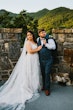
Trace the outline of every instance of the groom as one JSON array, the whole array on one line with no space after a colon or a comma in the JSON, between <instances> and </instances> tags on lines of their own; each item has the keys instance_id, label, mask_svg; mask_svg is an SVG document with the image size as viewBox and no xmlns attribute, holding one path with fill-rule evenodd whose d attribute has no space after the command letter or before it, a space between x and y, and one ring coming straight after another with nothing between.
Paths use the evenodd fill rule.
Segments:
<instances>
[{"instance_id":1,"label":"groom","mask_svg":"<svg viewBox=\"0 0 73 110\"><path fill-rule=\"evenodd\" d=\"M51 50L54 50L56 47L55 43L53 39L49 38L49 35L47 35L44 29L39 29L38 32L39 37L37 38L37 42L38 46L42 45L42 48L39 52L39 57L41 69L42 76L43 82L43 86L42 90L46 90L45 91L46 96L50 95L50 74L53 61Z\"/></svg>"}]
</instances>

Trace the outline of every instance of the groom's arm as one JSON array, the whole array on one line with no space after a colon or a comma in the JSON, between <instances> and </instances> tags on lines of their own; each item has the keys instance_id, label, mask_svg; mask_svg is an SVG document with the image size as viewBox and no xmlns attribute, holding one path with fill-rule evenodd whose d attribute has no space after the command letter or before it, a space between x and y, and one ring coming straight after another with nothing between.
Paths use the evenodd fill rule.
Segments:
<instances>
[{"instance_id":1,"label":"groom's arm","mask_svg":"<svg viewBox=\"0 0 73 110\"><path fill-rule=\"evenodd\" d=\"M56 45L53 39L48 39L48 43L45 44L45 48L46 47L49 49L55 50L56 49Z\"/></svg>"},{"instance_id":2,"label":"groom's arm","mask_svg":"<svg viewBox=\"0 0 73 110\"><path fill-rule=\"evenodd\" d=\"M37 44L39 40L39 36L37 39Z\"/></svg>"}]
</instances>

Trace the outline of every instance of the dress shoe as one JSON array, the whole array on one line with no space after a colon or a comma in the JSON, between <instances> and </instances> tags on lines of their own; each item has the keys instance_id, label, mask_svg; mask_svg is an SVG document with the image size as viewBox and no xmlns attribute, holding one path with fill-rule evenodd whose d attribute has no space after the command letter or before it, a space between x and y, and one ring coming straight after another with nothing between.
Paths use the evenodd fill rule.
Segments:
<instances>
[{"instance_id":1,"label":"dress shoe","mask_svg":"<svg viewBox=\"0 0 73 110\"><path fill-rule=\"evenodd\" d=\"M45 90L46 97L47 96L51 95L50 94L50 91L49 90Z\"/></svg>"}]
</instances>

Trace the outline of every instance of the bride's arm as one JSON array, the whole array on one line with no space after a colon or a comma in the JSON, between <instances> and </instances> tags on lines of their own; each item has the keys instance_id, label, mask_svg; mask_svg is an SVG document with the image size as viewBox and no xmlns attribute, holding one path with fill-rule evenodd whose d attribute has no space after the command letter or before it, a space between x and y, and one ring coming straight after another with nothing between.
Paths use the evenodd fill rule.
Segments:
<instances>
[{"instance_id":1,"label":"bride's arm","mask_svg":"<svg viewBox=\"0 0 73 110\"><path fill-rule=\"evenodd\" d=\"M38 46L36 49L32 49L31 45L29 41L27 41L26 46L26 48L27 52L32 54L38 52L42 47L43 46Z\"/></svg>"}]
</instances>

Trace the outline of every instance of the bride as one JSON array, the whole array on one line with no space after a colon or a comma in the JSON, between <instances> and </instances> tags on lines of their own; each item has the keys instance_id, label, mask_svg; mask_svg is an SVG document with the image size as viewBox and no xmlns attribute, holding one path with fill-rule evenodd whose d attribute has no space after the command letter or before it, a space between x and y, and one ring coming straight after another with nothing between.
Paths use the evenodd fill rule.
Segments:
<instances>
[{"instance_id":1,"label":"bride","mask_svg":"<svg viewBox=\"0 0 73 110\"><path fill-rule=\"evenodd\" d=\"M33 100L34 100L34 98L39 96L38 90L41 88L40 79L40 65L39 61L38 52L42 47L43 46L38 46L37 48L37 45L34 35L32 31L28 31L27 34L27 35L26 39L24 43L23 50L20 57L11 74L9 78L6 82L5 84L0 87L0 110L24 110L25 106L25 102L27 102Z\"/></svg>"}]
</instances>

